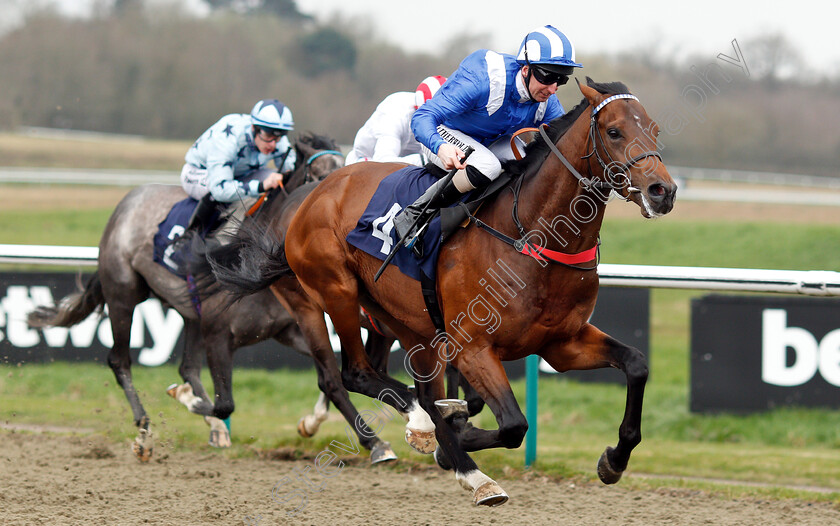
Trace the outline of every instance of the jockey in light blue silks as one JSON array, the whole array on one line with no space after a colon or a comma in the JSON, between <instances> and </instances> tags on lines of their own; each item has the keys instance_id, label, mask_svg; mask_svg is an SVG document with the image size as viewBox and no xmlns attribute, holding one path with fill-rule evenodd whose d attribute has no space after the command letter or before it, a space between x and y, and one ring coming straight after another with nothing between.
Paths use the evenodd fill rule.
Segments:
<instances>
[{"instance_id":1,"label":"jockey in light blue silks","mask_svg":"<svg viewBox=\"0 0 840 526\"><path fill-rule=\"evenodd\" d=\"M230 114L223 117L204 132L187 152L181 175L182 186L189 196L200 201L189 226L208 218L216 210L213 202L230 203L248 197L256 197L263 192L278 187L282 182L284 173L289 173L294 169L296 158L295 150L291 147L287 134L294 129L292 113L288 107L276 99L266 99L257 102L250 114ZM273 161L276 167L275 173L265 167Z\"/></svg>"},{"instance_id":2,"label":"jockey in light blue silks","mask_svg":"<svg viewBox=\"0 0 840 526\"><path fill-rule=\"evenodd\" d=\"M425 154L434 164L446 170L459 169L448 185L443 178L434 184L416 201L402 210L394 219L397 238L402 239L428 202L427 214L431 215L441 208L454 204L465 192L485 186L501 174L501 160L514 158L508 145L511 134L522 128L539 126L565 114L561 104L554 95L558 87L566 83L574 68L583 66L575 62L574 47L567 37L553 26L547 25L527 34L516 57L487 50L479 50L466 57L438 92L413 115L411 127ZM461 160L468 145L475 150L465 164Z\"/></svg>"}]
</instances>

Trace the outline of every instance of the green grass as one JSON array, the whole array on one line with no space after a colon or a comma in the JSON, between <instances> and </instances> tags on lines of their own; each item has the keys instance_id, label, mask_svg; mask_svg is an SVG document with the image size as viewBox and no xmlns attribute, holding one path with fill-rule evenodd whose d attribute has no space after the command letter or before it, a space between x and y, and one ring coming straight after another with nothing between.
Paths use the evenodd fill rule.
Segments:
<instances>
[{"instance_id":1,"label":"green grass","mask_svg":"<svg viewBox=\"0 0 840 526\"><path fill-rule=\"evenodd\" d=\"M647 388L643 421L643 440L631 459L630 473L653 475L678 475L686 479L630 477L621 482L631 487L686 487L708 489L730 496L760 495L775 498L797 497L840 501L840 412L809 409L780 409L747 416L691 414L688 410L689 346L689 299L705 294L699 291L653 290L651 310L651 377ZM836 242L840 227L784 223L784 217L770 223L607 219L602 230L602 263L838 270L840 247ZM47 365L0 364L0 422L89 428L127 445L136 434L128 404L106 365L54 363ZM539 450L535 469L546 475L592 479L596 460L606 446L614 444L624 405L624 388L615 385L583 384L561 378L543 378L540 383ZM252 455L281 447L290 449L292 456L311 455L325 448L332 439L344 440L345 422L335 414L315 439L303 440L295 434L297 419L311 411L318 394L314 371L294 372L237 369L233 383L237 407L233 420L233 448L212 453L231 457ZM50 244L96 246L113 208L74 209L70 207L47 210L0 210L0 243ZM174 367L147 368L136 366L134 379L153 422L160 454L185 448L210 451L205 422L163 393L167 385L180 380ZM475 454L475 459L490 475L515 474L522 468L524 451L493 450ZM410 452L404 442L402 421L388 422L381 435L392 443L403 461L389 469L403 469L407 462L429 464L431 459ZM775 484L773 488L733 487L693 480L689 477L715 478ZM783 488L810 485L836 489L836 493L821 495ZM358 395L350 396L359 409L376 409L371 401ZM513 390L524 408L525 381L514 381ZM483 427L496 427L487 409L477 420Z\"/></svg>"},{"instance_id":2,"label":"green grass","mask_svg":"<svg viewBox=\"0 0 840 526\"><path fill-rule=\"evenodd\" d=\"M784 217L775 222L670 221L666 218L654 221L611 219L607 217L601 231L603 263L658 265L703 266L746 268L810 270L840 270L840 245L831 242L840 232L840 226L784 223Z\"/></svg>"},{"instance_id":3,"label":"green grass","mask_svg":"<svg viewBox=\"0 0 840 526\"><path fill-rule=\"evenodd\" d=\"M678 486L707 487L740 495L756 494L826 500L840 499L837 459L840 451L840 413L829 411L784 409L745 417L692 415L688 412L685 389L658 375L649 383L643 421L644 438L631 459L630 472L641 476L626 478L624 483L640 487ZM157 442L157 455L172 454L184 449L205 451L231 458L264 454L282 448L285 455L309 459L335 439L345 442L346 424L334 410L315 439L301 439L294 430L298 419L310 411L318 394L314 371L272 371L235 369L234 381L237 409L232 418L232 449L215 451L206 444L208 429L200 416L193 415L163 392L168 384L179 380L175 366L134 367L135 384L150 415ZM105 364L56 364L0 365L0 390L3 394L0 421L9 424L46 425L88 429L128 446L136 434L128 404ZM539 442L538 459L534 469L548 476L595 480L595 463L605 447L614 444L624 405L624 388L616 385L586 384L560 378L543 377L540 382ZM517 475L523 468L524 450L476 452L475 459L490 476ZM413 453L403 441L403 421L398 418L386 422L379 436L391 442L402 461L392 469L405 469L405 465L431 465L431 458ZM742 481L746 485L739 490L691 480L691 476ZM836 489L837 493L820 495L784 486L817 486ZM355 394L350 396L358 408L380 412L370 400ZM486 408L476 420L483 427L496 427L492 416ZM512 384L517 399L524 403L525 382L519 379ZM773 488L746 487L748 483L771 483ZM364 452L354 459L364 462ZM204 382L211 385L205 372Z\"/></svg>"},{"instance_id":4,"label":"green grass","mask_svg":"<svg viewBox=\"0 0 840 526\"><path fill-rule=\"evenodd\" d=\"M0 211L0 223L2 230L0 237L0 243L7 244L31 244L85 246L97 246L108 219L114 209L87 209L85 210L59 210L26 212L22 211Z\"/></svg>"}]
</instances>

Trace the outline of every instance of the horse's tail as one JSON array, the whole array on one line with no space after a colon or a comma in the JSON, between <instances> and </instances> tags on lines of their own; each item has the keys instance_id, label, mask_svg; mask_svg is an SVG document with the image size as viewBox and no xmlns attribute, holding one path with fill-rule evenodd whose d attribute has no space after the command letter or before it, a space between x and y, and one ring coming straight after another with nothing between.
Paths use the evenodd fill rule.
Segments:
<instances>
[{"instance_id":1,"label":"horse's tail","mask_svg":"<svg viewBox=\"0 0 840 526\"><path fill-rule=\"evenodd\" d=\"M38 307L28 315L27 320L29 326L34 328L49 327L69 327L81 322L96 310L101 311L105 303L101 282L96 271L83 287L80 280L77 284L78 290L61 299L56 305Z\"/></svg>"},{"instance_id":2,"label":"horse's tail","mask_svg":"<svg viewBox=\"0 0 840 526\"><path fill-rule=\"evenodd\" d=\"M280 278L294 275L286 259L283 239L279 239L271 232L255 222L245 222L231 242L208 250L206 257L216 281L233 296L238 299L265 289Z\"/></svg>"}]
</instances>

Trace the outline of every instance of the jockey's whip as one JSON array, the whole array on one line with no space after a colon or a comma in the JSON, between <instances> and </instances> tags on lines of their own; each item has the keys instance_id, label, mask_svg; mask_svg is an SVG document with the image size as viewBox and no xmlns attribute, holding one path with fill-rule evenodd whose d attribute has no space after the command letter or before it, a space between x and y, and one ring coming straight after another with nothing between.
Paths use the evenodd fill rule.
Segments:
<instances>
[{"instance_id":1,"label":"jockey's whip","mask_svg":"<svg viewBox=\"0 0 840 526\"><path fill-rule=\"evenodd\" d=\"M419 215L417 216L405 235L396 244L377 272L374 277L374 282L376 282L384 271L387 266L395 256L397 252L404 244L420 221L425 218L426 213L433 199L429 199ZM444 182L441 186L441 189L445 188L457 172L459 168L452 168L444 178ZM464 156L461 161L465 161L474 150L473 146L467 146L464 152Z\"/></svg>"}]
</instances>

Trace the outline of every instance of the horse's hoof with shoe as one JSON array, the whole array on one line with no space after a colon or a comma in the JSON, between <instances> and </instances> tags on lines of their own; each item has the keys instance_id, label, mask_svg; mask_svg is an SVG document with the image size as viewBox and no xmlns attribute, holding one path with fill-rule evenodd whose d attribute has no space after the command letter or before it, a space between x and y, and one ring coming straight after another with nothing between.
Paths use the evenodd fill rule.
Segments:
<instances>
[{"instance_id":1,"label":"horse's hoof with shoe","mask_svg":"<svg viewBox=\"0 0 840 526\"><path fill-rule=\"evenodd\" d=\"M473 492L473 500L475 505L492 506L498 506L508 501L509 497L503 489L493 480L479 470L475 470L465 474L457 473L456 478L463 488Z\"/></svg>"},{"instance_id":2,"label":"horse's hoof with shoe","mask_svg":"<svg viewBox=\"0 0 840 526\"><path fill-rule=\"evenodd\" d=\"M422 431L409 428L406 428L406 441L416 452L423 454L431 454L435 451L437 444L434 430L428 431Z\"/></svg>"},{"instance_id":3,"label":"horse's hoof with shoe","mask_svg":"<svg viewBox=\"0 0 840 526\"><path fill-rule=\"evenodd\" d=\"M508 501L509 498L505 491L494 481L489 481L474 491L474 504L493 507L501 505Z\"/></svg>"},{"instance_id":4,"label":"horse's hoof with shoe","mask_svg":"<svg viewBox=\"0 0 840 526\"><path fill-rule=\"evenodd\" d=\"M141 462L146 463L151 459L154 449L154 439L152 431L149 429L140 428L138 432L138 435L132 445L132 450L136 458Z\"/></svg>"},{"instance_id":5,"label":"horse's hoof with shoe","mask_svg":"<svg viewBox=\"0 0 840 526\"><path fill-rule=\"evenodd\" d=\"M210 446L220 448L229 448L232 444L229 431L223 420L216 417L205 416L205 421L211 428L208 442Z\"/></svg>"},{"instance_id":6,"label":"horse's hoof with shoe","mask_svg":"<svg viewBox=\"0 0 840 526\"><path fill-rule=\"evenodd\" d=\"M597 472L600 479L604 484L615 484L621 479L623 472L614 469L610 464L608 455L613 449L612 447L608 447L601 456L597 465Z\"/></svg>"},{"instance_id":7,"label":"horse's hoof with shoe","mask_svg":"<svg viewBox=\"0 0 840 526\"><path fill-rule=\"evenodd\" d=\"M320 418L314 415L306 415L308 416L301 417L297 426L297 431L300 436L304 438L310 438L315 435L318 431L322 422L326 419L326 415L324 418Z\"/></svg>"},{"instance_id":8,"label":"horse's hoof with shoe","mask_svg":"<svg viewBox=\"0 0 840 526\"><path fill-rule=\"evenodd\" d=\"M390 443L386 442L380 442L371 449L370 459L372 464L376 464L388 461L396 460L398 458L396 454L392 449Z\"/></svg>"},{"instance_id":9,"label":"horse's hoof with shoe","mask_svg":"<svg viewBox=\"0 0 840 526\"><path fill-rule=\"evenodd\" d=\"M202 403L206 403L203 399L195 395L193 388L189 383L184 383L182 384L172 384L166 389L167 394L184 405L191 412L195 413L204 408L199 407Z\"/></svg>"}]
</instances>

